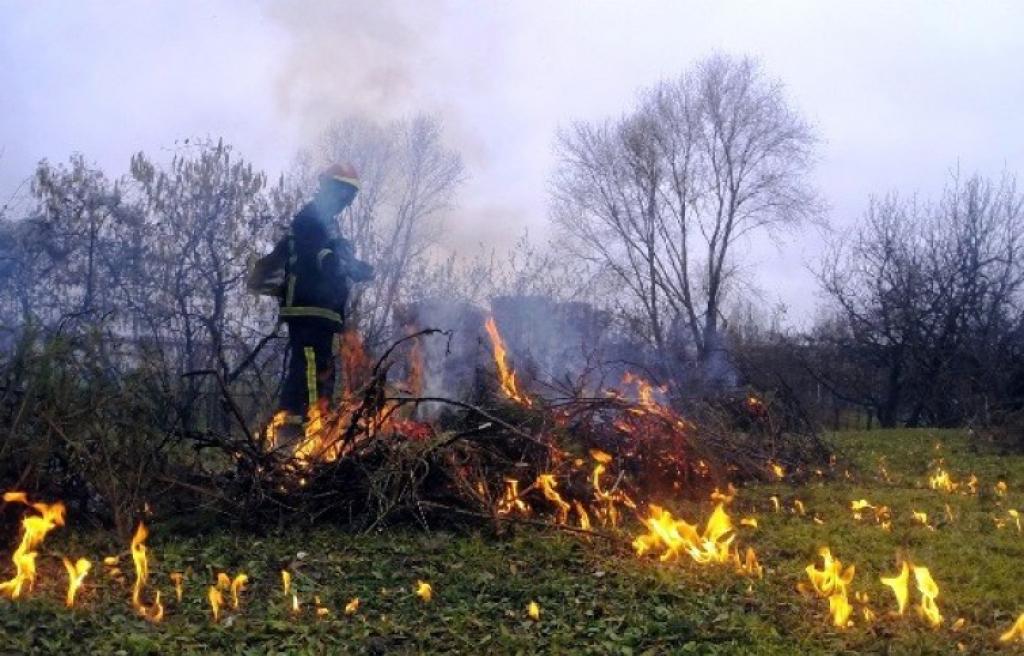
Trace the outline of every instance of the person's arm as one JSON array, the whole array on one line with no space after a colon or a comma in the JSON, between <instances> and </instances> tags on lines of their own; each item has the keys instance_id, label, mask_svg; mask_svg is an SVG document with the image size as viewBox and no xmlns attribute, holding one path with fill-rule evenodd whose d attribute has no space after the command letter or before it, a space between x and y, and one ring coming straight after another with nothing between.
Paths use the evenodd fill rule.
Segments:
<instances>
[{"instance_id":1,"label":"person's arm","mask_svg":"<svg viewBox=\"0 0 1024 656\"><path fill-rule=\"evenodd\" d=\"M247 287L252 294L279 295L279 291L284 284L284 270L287 257L287 238L281 238L270 253L260 258L254 263L247 279Z\"/></svg>"}]
</instances>

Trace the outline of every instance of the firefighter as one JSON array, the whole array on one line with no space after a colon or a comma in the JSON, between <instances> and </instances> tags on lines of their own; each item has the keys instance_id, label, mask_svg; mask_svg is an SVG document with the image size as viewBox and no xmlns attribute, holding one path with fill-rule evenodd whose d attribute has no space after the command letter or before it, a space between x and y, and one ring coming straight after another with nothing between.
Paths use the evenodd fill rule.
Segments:
<instances>
[{"instance_id":1,"label":"firefighter","mask_svg":"<svg viewBox=\"0 0 1024 656\"><path fill-rule=\"evenodd\" d=\"M352 283L370 281L373 276L373 267L355 258L352 244L340 235L337 216L352 203L359 189L358 174L350 164L336 164L324 170L319 177L319 186L314 198L293 217L287 233L275 246L271 253L257 261L248 280L250 290L258 294L273 296L279 299L279 321L287 324L289 345L288 366L280 398L279 412L283 412L284 424L277 431L280 443L289 443L303 433L302 427L312 406L324 411L339 395L341 375L336 366L340 337L345 321L345 309Z\"/></svg>"}]
</instances>

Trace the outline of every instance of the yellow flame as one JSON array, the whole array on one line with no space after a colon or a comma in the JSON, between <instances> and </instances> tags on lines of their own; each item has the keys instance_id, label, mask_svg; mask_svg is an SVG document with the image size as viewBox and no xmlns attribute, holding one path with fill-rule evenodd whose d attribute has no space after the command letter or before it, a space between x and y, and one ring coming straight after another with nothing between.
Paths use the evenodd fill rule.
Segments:
<instances>
[{"instance_id":1,"label":"yellow flame","mask_svg":"<svg viewBox=\"0 0 1024 656\"><path fill-rule=\"evenodd\" d=\"M844 628L848 626L853 609L844 591L832 594L828 599L830 613L833 619L833 624L838 628Z\"/></svg>"},{"instance_id":2,"label":"yellow flame","mask_svg":"<svg viewBox=\"0 0 1024 656\"><path fill-rule=\"evenodd\" d=\"M223 596L221 590L216 586L209 586L207 596L211 608L212 618L214 623L219 622L220 610L223 605Z\"/></svg>"},{"instance_id":3,"label":"yellow flame","mask_svg":"<svg viewBox=\"0 0 1024 656\"><path fill-rule=\"evenodd\" d=\"M1006 632L1002 633L999 639L1001 642L1008 643L1014 641L1024 642L1024 613L1021 613L1015 622Z\"/></svg>"},{"instance_id":4,"label":"yellow flame","mask_svg":"<svg viewBox=\"0 0 1024 656\"><path fill-rule=\"evenodd\" d=\"M244 590L248 580L248 576L243 573L239 573L230 583L230 589L232 597L232 608L237 610L240 605L240 594L242 590Z\"/></svg>"},{"instance_id":5,"label":"yellow flame","mask_svg":"<svg viewBox=\"0 0 1024 656\"><path fill-rule=\"evenodd\" d=\"M899 615L903 615L909 598L909 582L910 568L907 562L903 561L900 574L892 577L881 577L880 581L884 585L892 589L897 601Z\"/></svg>"},{"instance_id":6,"label":"yellow flame","mask_svg":"<svg viewBox=\"0 0 1024 656\"><path fill-rule=\"evenodd\" d=\"M1006 496L1008 490L1007 485L1005 481L999 480L995 486L995 492L997 496L1002 497Z\"/></svg>"},{"instance_id":7,"label":"yellow flame","mask_svg":"<svg viewBox=\"0 0 1024 656\"><path fill-rule=\"evenodd\" d=\"M939 467L934 475L929 477L929 487L934 490L939 490L947 492L952 492L956 491L959 485L953 481L948 472Z\"/></svg>"},{"instance_id":8,"label":"yellow flame","mask_svg":"<svg viewBox=\"0 0 1024 656\"><path fill-rule=\"evenodd\" d=\"M681 519L675 519L669 511L652 504L649 509L649 516L642 519L649 532L635 538L633 542L634 549L639 556L658 548L662 549L661 560L671 560L684 551L696 562L701 564L739 562L739 557L732 545L735 535L731 520L720 502L716 507L709 519L703 533L698 533L696 526Z\"/></svg>"},{"instance_id":9,"label":"yellow flame","mask_svg":"<svg viewBox=\"0 0 1024 656\"><path fill-rule=\"evenodd\" d=\"M534 621L539 621L540 617L540 608L538 604L534 601L530 601L527 607L527 614L530 619Z\"/></svg>"},{"instance_id":10,"label":"yellow flame","mask_svg":"<svg viewBox=\"0 0 1024 656\"><path fill-rule=\"evenodd\" d=\"M433 592L431 584L421 580L418 580L415 594L425 603L429 603L432 599Z\"/></svg>"},{"instance_id":11,"label":"yellow flame","mask_svg":"<svg viewBox=\"0 0 1024 656\"><path fill-rule=\"evenodd\" d=\"M62 503L47 504L38 502L30 503L25 492L6 492L3 497L4 501L10 503L21 503L29 506L40 514L27 516L22 519L22 538L12 557L12 561L15 567L15 574L13 578L0 584L0 595L5 595L12 599L18 599L26 589L32 591L36 578L36 565L37 549L49 531L58 526L63 526L65 508Z\"/></svg>"},{"instance_id":12,"label":"yellow flame","mask_svg":"<svg viewBox=\"0 0 1024 656\"><path fill-rule=\"evenodd\" d=\"M142 602L142 593L148 578L148 561L145 541L148 536L148 530L142 522L140 522L132 539L130 547L136 576L132 594L132 604L141 615L148 616L146 607Z\"/></svg>"},{"instance_id":13,"label":"yellow flame","mask_svg":"<svg viewBox=\"0 0 1024 656\"><path fill-rule=\"evenodd\" d=\"M360 599L357 597L350 600L346 605L344 611L346 615L351 615L355 614L358 610L360 605Z\"/></svg>"},{"instance_id":14,"label":"yellow flame","mask_svg":"<svg viewBox=\"0 0 1024 656\"><path fill-rule=\"evenodd\" d=\"M283 593L286 597L289 594L291 586L291 574L286 570L281 570L281 577L282 581Z\"/></svg>"},{"instance_id":15,"label":"yellow flame","mask_svg":"<svg viewBox=\"0 0 1024 656\"><path fill-rule=\"evenodd\" d=\"M769 463L773 473L777 479L781 480L786 476L786 472L783 466L777 463L773 462Z\"/></svg>"},{"instance_id":16,"label":"yellow flame","mask_svg":"<svg viewBox=\"0 0 1024 656\"><path fill-rule=\"evenodd\" d=\"M68 574L68 587L66 595L66 607L73 608L76 595L91 567L91 562L83 557L74 562L65 557L61 559Z\"/></svg>"},{"instance_id":17,"label":"yellow flame","mask_svg":"<svg viewBox=\"0 0 1024 656\"><path fill-rule=\"evenodd\" d=\"M849 625L853 608L849 602L848 595L848 586L852 583L855 573L855 566L851 565L844 569L840 560L834 559L828 547L823 547L818 551L824 565L819 571L814 564L808 565L805 569L814 591L821 597L828 598L830 612L834 627L843 628Z\"/></svg>"},{"instance_id":18,"label":"yellow flame","mask_svg":"<svg viewBox=\"0 0 1024 656\"><path fill-rule=\"evenodd\" d=\"M935 601L940 592L927 567L914 566L913 570L918 590L921 596L919 611L922 617L932 628L936 628L944 621Z\"/></svg>"}]
</instances>

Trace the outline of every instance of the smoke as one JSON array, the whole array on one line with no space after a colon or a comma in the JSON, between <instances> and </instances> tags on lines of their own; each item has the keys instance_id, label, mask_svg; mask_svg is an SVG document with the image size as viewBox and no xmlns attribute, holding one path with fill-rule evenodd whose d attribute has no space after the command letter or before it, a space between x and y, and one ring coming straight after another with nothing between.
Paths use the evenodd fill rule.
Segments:
<instances>
[{"instance_id":1,"label":"smoke","mask_svg":"<svg viewBox=\"0 0 1024 656\"><path fill-rule=\"evenodd\" d=\"M497 81L501 79L504 43L489 21L498 19L458 10L446 2L385 0L368 3L327 0L295 0L266 4L265 17L285 38L284 58L273 86L276 108L302 148L312 147L331 124L354 115L382 123L425 113L439 118L443 126L445 144L461 153L470 177L446 222L450 230L444 249L461 253L483 245L509 243L530 219L542 220L544 209L536 204L544 192L540 191L529 200L510 190L511 162L517 150L508 151L508 124L516 119L496 115L494 102L502 97ZM497 113L508 104L499 103Z\"/></svg>"}]
</instances>

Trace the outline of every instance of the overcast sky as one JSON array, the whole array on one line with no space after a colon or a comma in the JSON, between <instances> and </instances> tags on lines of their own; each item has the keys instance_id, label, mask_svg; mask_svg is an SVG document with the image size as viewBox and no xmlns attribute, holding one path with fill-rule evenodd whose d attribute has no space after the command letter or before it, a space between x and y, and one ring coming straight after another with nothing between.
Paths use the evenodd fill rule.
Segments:
<instances>
[{"instance_id":1,"label":"overcast sky","mask_svg":"<svg viewBox=\"0 0 1024 656\"><path fill-rule=\"evenodd\" d=\"M555 0L506 2L408 2L90 1L0 0L0 203L7 198L42 157L59 160L78 150L113 175L122 174L133 151L157 152L188 136L222 136L246 157L273 174L288 166L297 151L332 119L355 111L392 119L421 111L441 115L452 144L463 152L470 176L450 225L449 246L462 249L513 238L526 229L539 240L548 238L546 207L554 131L569 120L613 116L628 108L639 88L678 74L712 51L759 57L767 73L782 80L793 103L815 126L822 140L816 179L835 227L848 226L863 210L870 194L896 189L933 196L956 168L993 175L1024 170L1024 2L560 2ZM821 234L808 228L781 244L752 243L745 254L768 301L786 303L796 324L813 309L814 283L804 268L820 255Z\"/></svg>"}]
</instances>

